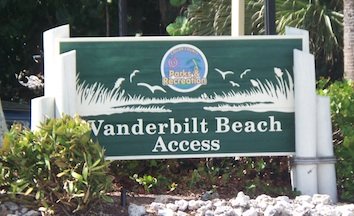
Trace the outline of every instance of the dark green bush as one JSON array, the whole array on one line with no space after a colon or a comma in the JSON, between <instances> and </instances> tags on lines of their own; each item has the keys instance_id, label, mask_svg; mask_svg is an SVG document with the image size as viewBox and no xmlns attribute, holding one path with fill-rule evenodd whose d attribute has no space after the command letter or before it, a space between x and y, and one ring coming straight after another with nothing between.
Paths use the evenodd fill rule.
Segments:
<instances>
[{"instance_id":1,"label":"dark green bush","mask_svg":"<svg viewBox=\"0 0 354 216\"><path fill-rule=\"evenodd\" d=\"M330 85L327 80L320 80L318 84L318 92L322 95L329 96L331 100L331 110L334 132L335 153L337 158L336 170L338 191L339 189L340 200L354 202L354 181L353 183L354 175L354 81L335 82Z\"/></svg>"},{"instance_id":2,"label":"dark green bush","mask_svg":"<svg viewBox=\"0 0 354 216\"><path fill-rule=\"evenodd\" d=\"M90 137L91 130L89 124L78 117L71 118L67 115L59 119L50 119L41 125L40 129L33 132L24 128L20 125L14 125L11 129L5 136L3 145L0 156L0 190L5 191L6 197L14 201L19 200L38 207L44 207L50 213L64 213L71 215L75 212L84 212L89 205L101 198L105 199L109 199L105 194L111 187L112 178L107 175L109 163L104 158L104 152L99 144L92 141Z\"/></svg>"},{"instance_id":3,"label":"dark green bush","mask_svg":"<svg viewBox=\"0 0 354 216\"><path fill-rule=\"evenodd\" d=\"M116 161L111 164L111 168L112 172L116 178L116 182L127 190L141 193L145 192L150 193L162 193L187 194L192 191L192 193L201 193L211 190L216 190L223 196L236 196L239 191L243 191L251 196L256 196L265 193L273 196L286 195L292 197L297 194L292 191L290 179L288 157L243 157L239 158L212 158L190 159L178 159L138 161Z\"/></svg>"}]
</instances>

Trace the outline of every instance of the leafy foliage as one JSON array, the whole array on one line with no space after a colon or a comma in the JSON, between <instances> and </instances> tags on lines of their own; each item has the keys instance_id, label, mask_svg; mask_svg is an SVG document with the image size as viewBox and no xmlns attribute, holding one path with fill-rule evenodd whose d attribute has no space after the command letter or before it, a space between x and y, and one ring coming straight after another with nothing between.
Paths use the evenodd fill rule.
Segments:
<instances>
[{"instance_id":1,"label":"leafy foliage","mask_svg":"<svg viewBox=\"0 0 354 216\"><path fill-rule=\"evenodd\" d=\"M169 35L173 36L177 36L190 35L191 33L191 32L187 18L183 16L178 16L175 21L175 22L170 24L166 27L166 31L167 31Z\"/></svg>"},{"instance_id":2,"label":"leafy foliage","mask_svg":"<svg viewBox=\"0 0 354 216\"><path fill-rule=\"evenodd\" d=\"M178 7L186 3L186 0L171 0L169 1L172 6Z\"/></svg>"},{"instance_id":3,"label":"leafy foliage","mask_svg":"<svg viewBox=\"0 0 354 216\"><path fill-rule=\"evenodd\" d=\"M25 3L20 0L0 0L0 66L0 99L8 101L14 101L22 103L27 103L34 97L41 95L29 90L19 84L15 76L20 72L24 72L26 76L34 74L43 73L42 62L37 64L31 56L42 54L43 49L42 42L42 36L43 32L51 28L65 24L70 24L70 31L72 36L113 36L118 35L118 1L96 0L79 0L75 1L67 0L52 0L48 1L30 0ZM129 0L127 6L127 28L128 35L134 35L138 33L145 35L165 35L165 22L170 23L176 16L178 9L169 5L169 1L144 0L146 1L134 0ZM165 8L159 5L165 1Z\"/></svg>"},{"instance_id":4,"label":"leafy foliage","mask_svg":"<svg viewBox=\"0 0 354 216\"><path fill-rule=\"evenodd\" d=\"M208 190L213 190L229 194L237 194L238 191L243 191L250 195L256 196L265 193L275 196L284 195L292 196L297 194L291 189L288 159L287 157L267 157L247 158L243 157L241 158L218 158L196 159L162 160L136 161L114 161L111 166L112 173L116 178L118 184L131 191L162 193L185 193L190 191L202 193Z\"/></svg>"},{"instance_id":5,"label":"leafy foliage","mask_svg":"<svg viewBox=\"0 0 354 216\"><path fill-rule=\"evenodd\" d=\"M343 75L343 2L335 0L318 0L314 1L306 0L276 0L276 17L277 33L285 33L285 27L289 26L308 30L310 35L310 45L311 53L314 53L316 60L317 76L329 76L334 79L340 79ZM252 17L252 30L253 34L264 34L264 0L249 0L248 5L249 8L256 10Z\"/></svg>"},{"instance_id":6,"label":"leafy foliage","mask_svg":"<svg viewBox=\"0 0 354 216\"><path fill-rule=\"evenodd\" d=\"M0 158L0 188L13 200L18 200L46 208L48 211L63 212L68 214L87 209L89 205L99 198L110 200L105 194L111 187L111 178L107 175L109 163L104 158L103 151L99 145L90 139L90 135L91 131L88 123L82 120L78 117L72 118L67 115L60 119L50 119L41 125L40 130L33 132L24 128L20 125L14 125L11 129L5 136Z\"/></svg>"},{"instance_id":7,"label":"leafy foliage","mask_svg":"<svg viewBox=\"0 0 354 216\"><path fill-rule=\"evenodd\" d=\"M171 35L175 36L186 35L231 35L231 0L212 0L208 1L202 0L194 0L188 6L181 16L177 17L175 23L170 24L167 28L167 32Z\"/></svg>"},{"instance_id":8,"label":"leafy foliage","mask_svg":"<svg viewBox=\"0 0 354 216\"><path fill-rule=\"evenodd\" d=\"M354 179L354 82L349 80L342 82L338 81L331 84L326 80L320 80L318 84L319 93L330 97L331 101L331 107L332 119L334 123L335 152L338 160L336 165L337 177L337 183L341 200L354 202L354 184L352 180Z\"/></svg>"}]
</instances>

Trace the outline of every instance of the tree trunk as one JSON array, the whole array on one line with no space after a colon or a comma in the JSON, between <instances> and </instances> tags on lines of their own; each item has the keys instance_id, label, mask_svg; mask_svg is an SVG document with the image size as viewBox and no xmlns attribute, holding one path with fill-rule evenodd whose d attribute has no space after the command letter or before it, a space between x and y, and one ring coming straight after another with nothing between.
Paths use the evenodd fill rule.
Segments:
<instances>
[{"instance_id":1,"label":"tree trunk","mask_svg":"<svg viewBox=\"0 0 354 216\"><path fill-rule=\"evenodd\" d=\"M3 142L3 136L7 131L7 127L4 114L3 111L1 102L1 98L0 101L0 147L2 146Z\"/></svg>"},{"instance_id":2,"label":"tree trunk","mask_svg":"<svg viewBox=\"0 0 354 216\"><path fill-rule=\"evenodd\" d=\"M346 79L350 79L354 80L354 1L352 0L345 0L343 1L344 5L344 76Z\"/></svg>"}]
</instances>

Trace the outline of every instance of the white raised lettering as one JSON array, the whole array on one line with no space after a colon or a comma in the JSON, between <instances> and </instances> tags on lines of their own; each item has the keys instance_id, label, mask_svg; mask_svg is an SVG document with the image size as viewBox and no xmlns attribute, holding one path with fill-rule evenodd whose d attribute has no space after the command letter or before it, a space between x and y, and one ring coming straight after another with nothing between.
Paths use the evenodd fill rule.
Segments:
<instances>
[{"instance_id":1,"label":"white raised lettering","mask_svg":"<svg viewBox=\"0 0 354 216\"><path fill-rule=\"evenodd\" d=\"M170 130L171 134L177 134L181 133L182 129L182 128L181 124L175 122L174 118L169 118L170 124Z\"/></svg>"},{"instance_id":2,"label":"white raised lettering","mask_svg":"<svg viewBox=\"0 0 354 216\"><path fill-rule=\"evenodd\" d=\"M225 117L218 117L214 118L216 119L216 129L215 133L225 133L229 131L230 130L230 126L228 125L229 121L229 119Z\"/></svg>"},{"instance_id":3,"label":"white raised lettering","mask_svg":"<svg viewBox=\"0 0 354 216\"><path fill-rule=\"evenodd\" d=\"M169 151L174 152L178 151L178 142L176 141L172 141L168 143L168 147ZM177 148L174 148L175 147Z\"/></svg>"},{"instance_id":4,"label":"white raised lettering","mask_svg":"<svg viewBox=\"0 0 354 216\"><path fill-rule=\"evenodd\" d=\"M161 136L159 136L155 144L155 146L153 150L151 151L153 152L157 152L161 151L162 152L168 152L168 151L163 140ZM158 150L159 149L161 150Z\"/></svg>"},{"instance_id":5,"label":"white raised lettering","mask_svg":"<svg viewBox=\"0 0 354 216\"><path fill-rule=\"evenodd\" d=\"M210 149L210 140L202 140L201 145L202 145L201 148L202 151L209 151Z\"/></svg>"},{"instance_id":6,"label":"white raised lettering","mask_svg":"<svg viewBox=\"0 0 354 216\"><path fill-rule=\"evenodd\" d=\"M238 133L242 132L243 128L243 126L241 122L240 122L237 121L233 123L231 127L234 132Z\"/></svg>"},{"instance_id":7,"label":"white raised lettering","mask_svg":"<svg viewBox=\"0 0 354 216\"><path fill-rule=\"evenodd\" d=\"M91 124L91 127L93 132L95 136L97 136L103 123L104 123L104 120L97 120L99 124L97 128L95 122L97 121L95 120L88 120L87 122Z\"/></svg>"},{"instance_id":8,"label":"white raised lettering","mask_svg":"<svg viewBox=\"0 0 354 216\"><path fill-rule=\"evenodd\" d=\"M267 122L265 121L260 121L257 125L257 130L261 132L266 132L268 128L267 127Z\"/></svg>"},{"instance_id":9,"label":"white raised lettering","mask_svg":"<svg viewBox=\"0 0 354 216\"><path fill-rule=\"evenodd\" d=\"M104 125L104 128L103 135L108 136L114 136L115 134L114 130L114 126L110 124L106 124L108 125Z\"/></svg>"},{"instance_id":10,"label":"white raised lettering","mask_svg":"<svg viewBox=\"0 0 354 216\"><path fill-rule=\"evenodd\" d=\"M150 123L146 125L146 133L150 135L152 135L156 133L156 129L157 129L155 124L151 123Z\"/></svg>"},{"instance_id":11,"label":"white raised lettering","mask_svg":"<svg viewBox=\"0 0 354 216\"><path fill-rule=\"evenodd\" d=\"M256 132L255 125L255 123L251 121L247 121L246 123L245 121L245 127L244 131L247 133L252 132Z\"/></svg>"},{"instance_id":12,"label":"white raised lettering","mask_svg":"<svg viewBox=\"0 0 354 216\"><path fill-rule=\"evenodd\" d=\"M144 134L143 129L143 120L141 119L137 119L138 123L132 125L131 130L132 134L137 135L142 135Z\"/></svg>"},{"instance_id":13,"label":"white raised lettering","mask_svg":"<svg viewBox=\"0 0 354 216\"><path fill-rule=\"evenodd\" d=\"M212 151L216 151L220 150L220 140L212 140L211 143L211 149Z\"/></svg>"},{"instance_id":14,"label":"white raised lettering","mask_svg":"<svg viewBox=\"0 0 354 216\"><path fill-rule=\"evenodd\" d=\"M275 131L277 132L282 131L281 122L279 121L275 121L275 120L274 116L269 116L270 122L270 130L268 130L272 132Z\"/></svg>"},{"instance_id":15,"label":"white raised lettering","mask_svg":"<svg viewBox=\"0 0 354 216\"><path fill-rule=\"evenodd\" d=\"M200 151L200 149L201 143L197 140L192 140L190 143L190 147L192 151Z\"/></svg>"},{"instance_id":16,"label":"white raised lettering","mask_svg":"<svg viewBox=\"0 0 354 216\"><path fill-rule=\"evenodd\" d=\"M179 149L184 152L189 150L189 142L186 140L182 140L179 144Z\"/></svg>"}]
</instances>

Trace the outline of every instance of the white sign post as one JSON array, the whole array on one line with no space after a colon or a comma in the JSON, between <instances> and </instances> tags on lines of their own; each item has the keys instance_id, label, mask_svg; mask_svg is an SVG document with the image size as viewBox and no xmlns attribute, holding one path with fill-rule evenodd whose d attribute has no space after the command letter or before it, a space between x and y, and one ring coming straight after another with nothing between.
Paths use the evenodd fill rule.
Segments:
<instances>
[{"instance_id":1,"label":"white sign post","mask_svg":"<svg viewBox=\"0 0 354 216\"><path fill-rule=\"evenodd\" d=\"M245 18L244 20L245 15L244 8L245 8L245 4L244 0L232 0L231 7L231 35L234 36L239 36L244 35L244 28Z\"/></svg>"},{"instance_id":2,"label":"white sign post","mask_svg":"<svg viewBox=\"0 0 354 216\"><path fill-rule=\"evenodd\" d=\"M287 28L287 34L302 35L302 50L293 50L295 93L295 147L294 164L292 172L292 183L294 188L303 194L312 195L318 193L324 193L329 194L334 202L337 202L337 197L335 181L335 175L333 149L331 141L331 124L328 98L316 97L314 56L309 53L308 31L291 28ZM47 118L60 117L63 113L71 115L76 113L77 98L75 98L76 90L76 51L71 51L66 53L60 54L59 49L59 42L60 38L69 38L69 26L65 25L48 31L44 33L45 77L45 96L38 98L32 100L32 129L36 129L41 121ZM244 1L233 1L233 3L238 2L233 6L244 7ZM240 35L241 31L233 31L233 35Z\"/></svg>"}]
</instances>

